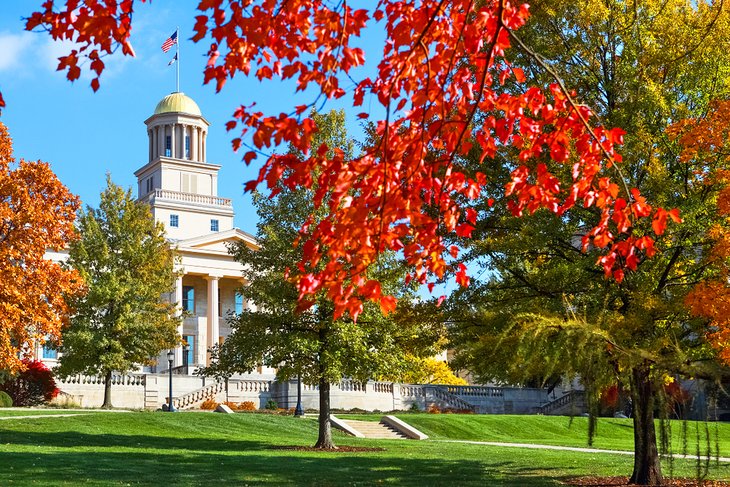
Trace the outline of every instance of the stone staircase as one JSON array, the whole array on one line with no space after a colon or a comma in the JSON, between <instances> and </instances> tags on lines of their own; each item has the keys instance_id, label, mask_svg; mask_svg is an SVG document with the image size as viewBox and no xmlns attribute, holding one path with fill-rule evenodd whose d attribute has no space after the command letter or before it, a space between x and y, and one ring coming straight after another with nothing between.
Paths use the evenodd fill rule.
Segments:
<instances>
[{"instance_id":1,"label":"stone staircase","mask_svg":"<svg viewBox=\"0 0 730 487\"><path fill-rule=\"evenodd\" d=\"M187 409L200 406L205 400L215 397L218 393L225 391L226 386L225 382L215 382L204 387L183 395L175 398L173 402L176 409Z\"/></svg>"},{"instance_id":2,"label":"stone staircase","mask_svg":"<svg viewBox=\"0 0 730 487\"><path fill-rule=\"evenodd\" d=\"M562 396L537 408L535 412L538 414L549 415L578 415L586 412L586 408L585 391L570 391Z\"/></svg>"},{"instance_id":3,"label":"stone staircase","mask_svg":"<svg viewBox=\"0 0 730 487\"><path fill-rule=\"evenodd\" d=\"M475 411L475 406L472 404L462 399L449 391L446 386L430 386L424 386L427 407L430 405L435 405L442 409L450 409L466 411Z\"/></svg>"},{"instance_id":4,"label":"stone staircase","mask_svg":"<svg viewBox=\"0 0 730 487\"><path fill-rule=\"evenodd\" d=\"M362 434L364 438L379 439L408 439L408 437L394 428L381 422L354 420L347 419L349 420L341 420L353 429Z\"/></svg>"}]
</instances>

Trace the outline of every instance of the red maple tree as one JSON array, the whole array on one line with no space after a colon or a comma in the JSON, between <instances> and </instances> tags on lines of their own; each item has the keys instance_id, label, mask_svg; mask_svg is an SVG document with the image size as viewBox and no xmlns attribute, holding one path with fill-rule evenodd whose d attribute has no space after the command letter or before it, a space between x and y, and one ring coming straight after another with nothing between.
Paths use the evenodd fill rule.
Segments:
<instances>
[{"instance_id":1,"label":"red maple tree","mask_svg":"<svg viewBox=\"0 0 730 487\"><path fill-rule=\"evenodd\" d=\"M312 99L293 108L291 113L265 114L251 105L239 105L226 127L241 132L233 141L234 151L246 146L245 163L265 158L257 179L246 184L248 191L264 182L273 193L279 180L288 186L317 187L315 204L327 210L327 217L305 226L304 258L290 276L297 282L302 309L311 305L314 293L324 292L334 301L337 316L345 312L357 318L364 299L376 300L386 312L396 305L393 297L384 295L378 282L367 279L365 271L384 250L398 251L414 270L409 278L424 283L453 271L459 285L469 284L466 267L448 262L460 249L446 244L443 236L450 232L469 238L479 216L460 202L485 196L486 177L482 172L469 173L460 165L460 157L478 149L484 164L491 164L498 146L511 146L519 150L507 189L512 213L519 214L545 208L559 215L577 205L599 207L601 221L583 237L583 244L606 248L599 262L607 275L621 281L626 269L634 269L641 254L654 254L652 236L631 234L635 219L653 217L655 233L662 234L668 216L678 221L678 213L652 208L637 191L622 184L616 147L622 143L622 131L597 125L589 108L577 103L559 78L548 87L526 86L522 70L511 66L504 53L511 48L527 49L517 34L530 15L528 4L503 0L426 0L419 2L380 0L367 8L353 9L348 1L302 0L200 0L193 41L211 40L204 76L205 83L215 82L217 92L236 74L268 79L295 79L302 96L331 99L350 97L353 108L379 103L386 116L374 121L375 140L359 157L346 161L339 152L327 158L327 147L309 147L316 125L307 115ZM88 59L88 68L97 74L90 84L96 91L104 65L101 57L121 46L123 54L134 55L130 42L134 0L110 1L69 0L56 11L49 0L27 20L27 29L46 28L53 38L73 40L79 47L60 59L59 67L71 81L80 76L80 60ZM365 54L356 44L364 29L375 24L387 34L376 76L353 80L353 69L366 63ZM273 153L272 148L287 143L307 155L303 158ZM559 180L557 169L564 164L572 168L570 180ZM616 183L606 174L614 170ZM369 120L369 112L358 115Z\"/></svg>"}]
</instances>

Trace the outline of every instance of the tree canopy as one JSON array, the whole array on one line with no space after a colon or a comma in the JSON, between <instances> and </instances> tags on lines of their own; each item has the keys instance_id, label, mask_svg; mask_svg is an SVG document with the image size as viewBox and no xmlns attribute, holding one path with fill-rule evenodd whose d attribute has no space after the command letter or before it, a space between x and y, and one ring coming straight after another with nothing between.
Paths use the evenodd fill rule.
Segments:
<instances>
[{"instance_id":1,"label":"tree canopy","mask_svg":"<svg viewBox=\"0 0 730 487\"><path fill-rule=\"evenodd\" d=\"M455 309L472 311L473 321L461 323L462 360L484 378L515 382L558 374L580 375L596 402L602 389L618 382L632 395L636 438L633 482L655 484L662 478L653 426L654 412L665 399L664 384L673 377L700 377L716 381L726 370L718 367L717 350L711 347L716 328L707 318L707 308L691 313L684 300L702 294L706 282L719 283L727 265L719 254L728 222L719 205L725 190L726 157L704 143L710 119L716 119L716 109L705 115L710 98L730 96L726 75L730 62L725 46L729 28L727 8L701 3L689 10L685 2L643 2L639 10L621 2L579 2L543 1L534 13L536 22L526 25L523 37L543 50L541 62L579 88L579 97L592 102L603 120L626 131L621 169L625 182L664 208L630 230L637 241L651 234L654 243L639 253L630 250L623 258L623 279L603 280L593 262L602 258L601 241L587 239L602 215L591 207L576 208L559 216L542 210L520 220L504 210L506 195L497 198L497 204L482 199L472 209L482 215L471 241L456 240L470 247L470 257L488 269L487 279L464 292ZM516 156L514 149L503 147L489 176L497 191L500 184L509 184L508 161ZM512 61L538 80L545 75L531 56L517 57ZM663 228L667 219L680 220L684 223ZM479 167L478 153L472 155L472 165ZM715 120L715 134L723 132ZM691 120L671 124L691 115Z\"/></svg>"},{"instance_id":2,"label":"tree canopy","mask_svg":"<svg viewBox=\"0 0 730 487\"><path fill-rule=\"evenodd\" d=\"M64 298L78 295L82 290L82 280L76 271L65 269L45 256L47 250L57 251L62 249L77 237L74 224L79 201L58 179L47 163L21 160L17 165L13 157L12 144L6 125L0 124L0 370L13 373L25 368L22 358L32 354L35 342L56 342L60 340L62 327L67 323L70 309Z\"/></svg>"},{"instance_id":3,"label":"tree canopy","mask_svg":"<svg viewBox=\"0 0 730 487\"><path fill-rule=\"evenodd\" d=\"M233 255L243 266L243 276L246 283L239 291L253 307L230 319L232 332L225 342L213 350L213 365L206 369L205 374L229 375L233 372L249 372L262 363L277 368L277 378L287 380L299 376L304 383L318 385L320 397L320 434L317 447L334 448L329 428L329 396L330 384L339 382L346 377L365 382L388 371L394 372L406 368L408 355L434 354L443 330L440 322L416 321L414 315L399 321L397 315L384 316L378 306L371 303L365 305L360 322L335 317L334 305L324 292L317 293L314 304L306 311L300 312L297 287L286 277L299 261L303 250L293 244L300 238L300 227L313 214L317 214L312 200L314 191L305 188L282 188L273 198L255 192L254 201L259 219L256 249L241 243L232 249ZM343 154L344 159L352 156L354 145L346 136L343 111L312 115L320 129L313 141ZM371 269L392 295L413 299L413 290L402 286L403 270L392 256L383 256L377 266Z\"/></svg>"},{"instance_id":4,"label":"tree canopy","mask_svg":"<svg viewBox=\"0 0 730 487\"><path fill-rule=\"evenodd\" d=\"M666 222L666 209L653 209L639 192L607 176L622 161L615 148L622 143L624 131L599 125L590 107L579 103L560 78L534 85L525 83L524 70L511 64L507 55L512 49L528 49L518 34L530 16L528 4L507 1L431 0L416 3L399 0L383 0L368 8L354 9L347 3L322 0L201 0L192 40L210 42L209 58L204 70L204 83L214 82L219 92L234 75L256 76L259 80L294 79L303 99L291 112L272 115L259 112L244 99L226 128L242 133L232 141L235 151L246 145L245 162L265 158L258 179L247 184L250 191L263 181L274 194L282 187L319 188L312 194L315 207L325 210L325 216L311 223L295 274L301 302L324 290L335 305L335 316L361 314L364 300L376 300L384 310L393 309L396 300L364 275L382 252L398 251L413 269L408 278L424 283L454 270L458 284L468 285L467 267L450 263L460 248L446 244L443 234L454 231L468 238L478 217L466 204L488 189L485 170L467 171L457 160L477 147L483 162L492 160L498 148L506 145L517 149L507 188L510 209L515 215L545 207L559 216L577 205L596 207L602 216L586 234L586 243L606 249L599 260L604 272L620 280L637 255L653 252L652 235L634 236L630 230L636 220L652 217L660 234ZM97 89L104 64L101 57L119 48L125 56L134 54L130 41L135 0L81 3L71 0L58 10L50 1L28 17L26 29L46 29L53 38L73 41L76 46L58 65L72 81L78 78L85 61L93 73L92 88ZM354 107L365 107L365 97L384 111L384 119L373 118L377 138L351 161L310 146L317 127L306 111L320 99L346 99ZM374 25L386 31L386 40L374 76L355 79L355 69L367 61L358 43L365 29ZM290 144L302 153L301 157L269 151L280 144ZM370 120L370 113L362 111L360 117Z\"/></svg>"},{"instance_id":5,"label":"tree canopy","mask_svg":"<svg viewBox=\"0 0 730 487\"><path fill-rule=\"evenodd\" d=\"M70 301L75 311L68 328L64 333L60 360L59 373L63 375L78 373L101 374L105 381L104 407L111 407L111 376L114 371L124 373L133 368L151 362L160 351L177 345L181 339L176 331L181 319L173 303L162 298L173 291L176 277L174 252L165 236L164 227L153 218L148 205L132 198L131 190L125 191L114 184L108 175L106 189L102 192L99 208L82 211L79 218L80 239L72 243L69 250L68 265L79 273L86 282L87 294Z\"/></svg>"}]
</instances>

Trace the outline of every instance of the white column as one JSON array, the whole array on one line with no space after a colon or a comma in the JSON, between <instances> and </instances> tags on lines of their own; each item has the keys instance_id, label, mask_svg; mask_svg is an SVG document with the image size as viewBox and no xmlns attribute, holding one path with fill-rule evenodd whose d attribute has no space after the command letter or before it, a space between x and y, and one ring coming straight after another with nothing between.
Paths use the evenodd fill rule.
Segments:
<instances>
[{"instance_id":1,"label":"white column","mask_svg":"<svg viewBox=\"0 0 730 487\"><path fill-rule=\"evenodd\" d=\"M198 146L197 140L198 128L194 124L191 128L191 132L190 136L191 140L191 149L190 160L199 161L198 152L197 154Z\"/></svg>"},{"instance_id":2,"label":"white column","mask_svg":"<svg viewBox=\"0 0 730 487\"><path fill-rule=\"evenodd\" d=\"M178 316L182 315L183 282L182 276L179 276L176 280L174 300L176 305L176 312ZM183 321L181 320L177 330L180 338L181 342L175 349L175 354L174 365L179 366L183 364L182 358L183 350L182 346L183 328Z\"/></svg>"},{"instance_id":3,"label":"white column","mask_svg":"<svg viewBox=\"0 0 730 487\"><path fill-rule=\"evenodd\" d=\"M218 298L218 286L219 276L205 276L208 282L207 291L207 310L208 332L208 349L218 343L219 331Z\"/></svg>"},{"instance_id":4,"label":"white column","mask_svg":"<svg viewBox=\"0 0 730 487\"><path fill-rule=\"evenodd\" d=\"M171 153L170 155L173 159L175 156L175 146L176 142L175 131L175 125L171 123L170 127L171 137Z\"/></svg>"},{"instance_id":5,"label":"white column","mask_svg":"<svg viewBox=\"0 0 730 487\"><path fill-rule=\"evenodd\" d=\"M200 162L206 162L205 159L206 159L205 154L206 134L205 130L203 130L200 135Z\"/></svg>"},{"instance_id":6,"label":"white column","mask_svg":"<svg viewBox=\"0 0 730 487\"><path fill-rule=\"evenodd\" d=\"M166 135L165 125L159 125L158 128L158 156L164 156Z\"/></svg>"}]
</instances>

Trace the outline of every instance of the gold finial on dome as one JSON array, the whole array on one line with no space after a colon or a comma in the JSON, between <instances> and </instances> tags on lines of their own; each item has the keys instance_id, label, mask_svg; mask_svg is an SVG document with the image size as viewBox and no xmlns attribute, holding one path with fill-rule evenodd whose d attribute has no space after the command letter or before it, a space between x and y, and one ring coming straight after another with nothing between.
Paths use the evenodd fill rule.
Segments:
<instances>
[{"instance_id":1,"label":"gold finial on dome","mask_svg":"<svg viewBox=\"0 0 730 487\"><path fill-rule=\"evenodd\" d=\"M181 92L174 92L164 97L157 105L154 111L154 115L165 113L177 112L201 116L203 116L197 104L192 99Z\"/></svg>"}]
</instances>

